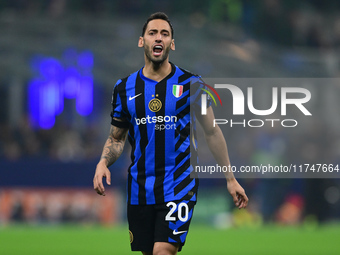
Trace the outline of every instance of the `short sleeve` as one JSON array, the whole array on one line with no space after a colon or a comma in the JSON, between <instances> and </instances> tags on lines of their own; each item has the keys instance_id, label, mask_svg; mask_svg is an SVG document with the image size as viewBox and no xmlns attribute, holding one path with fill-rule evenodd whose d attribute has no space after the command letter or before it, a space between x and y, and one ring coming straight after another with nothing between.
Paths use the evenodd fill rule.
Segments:
<instances>
[{"instance_id":1,"label":"short sleeve","mask_svg":"<svg viewBox=\"0 0 340 255\"><path fill-rule=\"evenodd\" d=\"M112 106L112 110L110 115L111 117L111 124L118 127L123 128L128 128L130 124L127 120L127 115L122 106L122 100L120 95L119 86L119 85L121 81L120 79L116 84L113 90L111 106ZM115 120L115 118L122 119L122 121L119 121Z\"/></svg>"},{"instance_id":2,"label":"short sleeve","mask_svg":"<svg viewBox=\"0 0 340 255\"><path fill-rule=\"evenodd\" d=\"M199 108L199 110L202 105L202 101L201 103L202 97L202 95L207 95L206 97L207 99L206 108L209 108L211 105L213 100L212 99L210 95L211 92L208 90L210 90L207 85L200 76L196 76L191 79L191 89L194 91L191 91L191 97L193 101L192 100L194 109Z\"/></svg>"}]
</instances>

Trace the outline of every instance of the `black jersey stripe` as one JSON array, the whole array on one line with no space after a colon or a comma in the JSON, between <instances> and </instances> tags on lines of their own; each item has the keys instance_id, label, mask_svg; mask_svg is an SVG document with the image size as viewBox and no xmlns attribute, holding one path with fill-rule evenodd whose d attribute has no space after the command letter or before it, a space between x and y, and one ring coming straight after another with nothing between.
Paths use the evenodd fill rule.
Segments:
<instances>
[{"instance_id":1,"label":"black jersey stripe","mask_svg":"<svg viewBox=\"0 0 340 255\"><path fill-rule=\"evenodd\" d=\"M180 119L187 115L190 111L190 105L188 105L188 106L184 108L181 112L177 113L176 117L178 118L176 119ZM180 132L182 128L182 125L179 124L176 128L175 131L175 137L176 139L179 134L180 136ZM176 109L180 108L181 107L176 107Z\"/></svg>"},{"instance_id":2,"label":"black jersey stripe","mask_svg":"<svg viewBox=\"0 0 340 255\"><path fill-rule=\"evenodd\" d=\"M164 203L164 185L163 187L165 172L165 167L164 169L165 163L165 132L155 132L155 181L154 185L155 203ZM167 80L165 79L156 85L156 89L155 93L161 97L157 98L162 102L162 108L156 113L156 117L165 115L166 99L166 85ZM159 124L164 124L163 122Z\"/></svg>"},{"instance_id":3,"label":"black jersey stripe","mask_svg":"<svg viewBox=\"0 0 340 255\"><path fill-rule=\"evenodd\" d=\"M142 135L140 139L140 148L141 154L140 158L137 163L138 174L137 175L137 182L139 186L138 199L139 204L146 204L146 193L145 184L146 180L145 157L145 149L148 143L148 138L146 135ZM138 73L137 77L136 78L135 95L142 93L142 96L139 97L135 104L135 109L137 116L146 116L146 112L145 107L141 107L141 106L145 106L145 99L144 95L145 87L145 83L142 79ZM147 134L147 129L146 125L139 125L138 127L140 134Z\"/></svg>"},{"instance_id":4,"label":"black jersey stripe","mask_svg":"<svg viewBox=\"0 0 340 255\"><path fill-rule=\"evenodd\" d=\"M177 185L176 186L174 189L174 194L175 196L191 183L193 180L190 176L190 174L189 174Z\"/></svg>"},{"instance_id":5,"label":"black jersey stripe","mask_svg":"<svg viewBox=\"0 0 340 255\"><path fill-rule=\"evenodd\" d=\"M187 115L190 111L190 105L189 105L186 107L180 112L176 115L177 119L180 119Z\"/></svg>"},{"instance_id":6,"label":"black jersey stripe","mask_svg":"<svg viewBox=\"0 0 340 255\"><path fill-rule=\"evenodd\" d=\"M128 192L127 196L127 200L128 204L131 204L131 193L132 179L132 175L130 174L128 174L127 187L127 194ZM130 171L130 168L129 169Z\"/></svg>"},{"instance_id":7,"label":"black jersey stripe","mask_svg":"<svg viewBox=\"0 0 340 255\"><path fill-rule=\"evenodd\" d=\"M111 117L113 117L114 111L114 110L117 106L117 96L118 94L117 89L117 85L114 89L112 99L112 103L111 101L112 106Z\"/></svg>"},{"instance_id":8,"label":"black jersey stripe","mask_svg":"<svg viewBox=\"0 0 340 255\"><path fill-rule=\"evenodd\" d=\"M187 95L181 98L181 99L177 101L176 106L176 110L180 108L187 103L188 98L189 100L189 95Z\"/></svg>"},{"instance_id":9,"label":"black jersey stripe","mask_svg":"<svg viewBox=\"0 0 340 255\"><path fill-rule=\"evenodd\" d=\"M135 154L134 154L136 146L135 138L134 140L133 138L134 132L134 128L132 127L130 127L129 131L128 140L132 148L131 147L131 152L130 156L131 160L131 164L128 170L129 172L130 170L130 169L134 163L135 158Z\"/></svg>"},{"instance_id":10,"label":"black jersey stripe","mask_svg":"<svg viewBox=\"0 0 340 255\"><path fill-rule=\"evenodd\" d=\"M179 123L175 130L175 137L176 139L179 134L180 136L180 131L182 127L181 123L180 125Z\"/></svg>"},{"instance_id":11,"label":"black jersey stripe","mask_svg":"<svg viewBox=\"0 0 340 255\"><path fill-rule=\"evenodd\" d=\"M190 135L190 122L178 133L180 133L180 137L178 141L176 142L175 146L175 150L176 152L183 143Z\"/></svg>"},{"instance_id":12,"label":"black jersey stripe","mask_svg":"<svg viewBox=\"0 0 340 255\"><path fill-rule=\"evenodd\" d=\"M183 165L178 168L174 173L173 175L174 181L178 179L176 178L179 178L190 166L190 158L188 158L183 164Z\"/></svg>"},{"instance_id":13,"label":"black jersey stripe","mask_svg":"<svg viewBox=\"0 0 340 255\"><path fill-rule=\"evenodd\" d=\"M189 85L185 85L183 88L183 93L184 93L191 88L191 81L187 83ZM190 93L189 92L189 94L190 94Z\"/></svg>"},{"instance_id":14,"label":"black jersey stripe","mask_svg":"<svg viewBox=\"0 0 340 255\"><path fill-rule=\"evenodd\" d=\"M122 82L118 85L118 89L121 100L122 108L126 113L127 114L127 118L130 119L131 117L129 112L127 108L127 102L126 89L126 85L128 77L127 77L122 80Z\"/></svg>"},{"instance_id":15,"label":"black jersey stripe","mask_svg":"<svg viewBox=\"0 0 340 255\"><path fill-rule=\"evenodd\" d=\"M184 96L179 100L176 102L176 110L180 108L185 104L186 104L188 99L189 99L190 94L189 94L185 96ZM190 83L186 83L188 84L183 85L183 91L184 89L184 88L189 87ZM184 91L183 92L184 94Z\"/></svg>"},{"instance_id":16,"label":"black jersey stripe","mask_svg":"<svg viewBox=\"0 0 340 255\"><path fill-rule=\"evenodd\" d=\"M190 152L190 145L189 145L186 150L178 155L175 160L175 164L178 165Z\"/></svg>"},{"instance_id":17,"label":"black jersey stripe","mask_svg":"<svg viewBox=\"0 0 340 255\"><path fill-rule=\"evenodd\" d=\"M180 77L179 75L178 82L181 83L193 76L193 74L181 68L179 68L183 73Z\"/></svg>"},{"instance_id":18,"label":"black jersey stripe","mask_svg":"<svg viewBox=\"0 0 340 255\"><path fill-rule=\"evenodd\" d=\"M131 163L128 169L129 174L130 172L130 170L133 165L135 161L135 152L134 154L136 147L136 142L134 138L134 128L132 125L129 130L128 140L132 148L131 147L131 152L130 156L131 160Z\"/></svg>"},{"instance_id":19,"label":"black jersey stripe","mask_svg":"<svg viewBox=\"0 0 340 255\"><path fill-rule=\"evenodd\" d=\"M197 178L195 178L195 184L193 188L185 195L179 200L190 200L192 198L193 194L197 194L198 187L199 183L199 179Z\"/></svg>"}]
</instances>

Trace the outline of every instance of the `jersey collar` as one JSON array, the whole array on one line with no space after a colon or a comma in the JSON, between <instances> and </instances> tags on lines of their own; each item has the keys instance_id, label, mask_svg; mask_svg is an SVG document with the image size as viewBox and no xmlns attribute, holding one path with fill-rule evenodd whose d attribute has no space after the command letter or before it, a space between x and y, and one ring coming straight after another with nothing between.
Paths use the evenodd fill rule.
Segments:
<instances>
[{"instance_id":1,"label":"jersey collar","mask_svg":"<svg viewBox=\"0 0 340 255\"><path fill-rule=\"evenodd\" d=\"M138 73L139 73L139 75L143 80L155 83L156 84L161 83L162 81L170 79L175 73L176 71L176 67L172 62L168 62L171 64L171 72L164 78L160 81L158 82L149 78L144 76L142 71L144 67L144 66L140 69Z\"/></svg>"}]
</instances>

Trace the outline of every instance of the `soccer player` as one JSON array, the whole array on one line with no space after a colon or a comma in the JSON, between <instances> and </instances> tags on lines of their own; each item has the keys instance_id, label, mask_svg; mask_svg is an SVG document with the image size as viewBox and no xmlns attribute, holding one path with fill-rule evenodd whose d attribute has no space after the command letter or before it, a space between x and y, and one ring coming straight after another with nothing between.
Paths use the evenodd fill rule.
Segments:
<instances>
[{"instance_id":1,"label":"soccer player","mask_svg":"<svg viewBox=\"0 0 340 255\"><path fill-rule=\"evenodd\" d=\"M185 242L196 201L198 179L190 177L190 153L190 131L193 125L190 125L190 79L199 77L169 62L169 50L175 50L174 33L172 25L166 14L158 12L151 15L144 24L142 34L138 42L138 46L144 49L145 66L138 71L117 82L113 91L110 134L104 146L101 158L97 166L94 178L94 188L98 194L105 195L105 190L102 179L106 177L106 183L110 185L111 175L108 167L113 164L122 153L127 138L132 146L131 158L132 162L128 170L128 187L127 208L131 247L132 251L140 251L144 254L178 254ZM220 128L212 125L214 117L212 107L208 105L206 115L195 114L197 119L203 127L207 143L219 165L224 166L230 165L226 143ZM245 192L231 173L226 173L227 188L238 208L246 208L248 201Z\"/></svg>"}]
</instances>

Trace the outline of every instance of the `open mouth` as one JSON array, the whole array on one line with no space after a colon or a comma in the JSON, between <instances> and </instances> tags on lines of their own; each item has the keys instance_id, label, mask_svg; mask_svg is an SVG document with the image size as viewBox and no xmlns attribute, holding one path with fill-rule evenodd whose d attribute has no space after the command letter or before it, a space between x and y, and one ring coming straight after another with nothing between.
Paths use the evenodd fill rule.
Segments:
<instances>
[{"instance_id":1,"label":"open mouth","mask_svg":"<svg viewBox=\"0 0 340 255\"><path fill-rule=\"evenodd\" d=\"M156 56L157 56L161 55L163 50L163 46L161 45L155 45L153 48L153 55Z\"/></svg>"}]
</instances>

